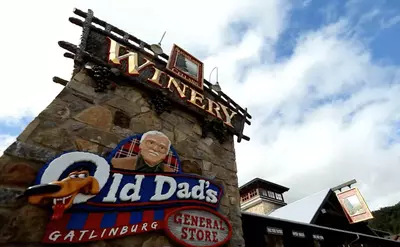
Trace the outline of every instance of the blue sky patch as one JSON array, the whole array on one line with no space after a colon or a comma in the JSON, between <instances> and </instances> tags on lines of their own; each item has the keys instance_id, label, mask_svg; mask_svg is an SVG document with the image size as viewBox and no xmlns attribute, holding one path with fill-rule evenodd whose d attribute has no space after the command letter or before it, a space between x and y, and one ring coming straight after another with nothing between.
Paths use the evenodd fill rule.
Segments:
<instances>
[{"instance_id":1,"label":"blue sky patch","mask_svg":"<svg viewBox=\"0 0 400 247\"><path fill-rule=\"evenodd\" d=\"M370 46L374 60L380 60L396 64L400 64L400 49L393 49L400 41L400 1L376 1L372 0L364 1L349 1L341 0L328 3L328 2L320 0L314 0L312 1L295 1L294 7L290 13L289 22L286 29L281 35L276 45L276 61L284 60L292 55L298 39L303 34L308 32L315 31L327 25L343 20L348 22L351 29L348 34L355 35ZM309 3L304 6L305 2Z\"/></svg>"},{"instance_id":2,"label":"blue sky patch","mask_svg":"<svg viewBox=\"0 0 400 247\"><path fill-rule=\"evenodd\" d=\"M12 136L16 136L20 134L24 129L33 119L34 118L30 116L26 116L17 121L7 122L3 120L4 121L0 121L0 135L3 134L7 134Z\"/></svg>"}]
</instances>

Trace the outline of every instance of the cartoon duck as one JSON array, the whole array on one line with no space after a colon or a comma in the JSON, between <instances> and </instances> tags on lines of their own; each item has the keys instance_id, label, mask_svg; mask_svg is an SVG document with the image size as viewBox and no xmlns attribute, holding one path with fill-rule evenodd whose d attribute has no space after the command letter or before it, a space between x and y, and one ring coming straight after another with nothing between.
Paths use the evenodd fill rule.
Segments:
<instances>
[{"instance_id":1,"label":"cartoon duck","mask_svg":"<svg viewBox=\"0 0 400 247\"><path fill-rule=\"evenodd\" d=\"M28 201L32 204L39 205L45 205L50 203L54 204L52 205L53 211L52 220L56 220L60 219L63 215L65 210L69 209L72 205L75 197L79 193L91 195L96 195L99 191L99 184L96 178L90 176L88 171L84 170L72 172L65 178L60 181L55 181L48 184L42 184L29 187L25 192L24 195L28 197Z\"/></svg>"}]
</instances>

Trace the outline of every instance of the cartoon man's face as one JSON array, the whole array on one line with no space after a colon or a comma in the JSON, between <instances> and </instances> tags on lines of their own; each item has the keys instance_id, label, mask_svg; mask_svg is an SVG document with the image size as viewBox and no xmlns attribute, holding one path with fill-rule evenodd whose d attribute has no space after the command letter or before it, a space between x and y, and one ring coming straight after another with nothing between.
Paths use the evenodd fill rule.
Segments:
<instances>
[{"instance_id":1,"label":"cartoon man's face","mask_svg":"<svg viewBox=\"0 0 400 247\"><path fill-rule=\"evenodd\" d=\"M168 153L169 149L169 141L166 137L158 135L149 135L145 137L145 138L140 144L140 152L143 158L149 166L153 167L154 166L158 164L162 161L164 160Z\"/></svg>"}]
</instances>

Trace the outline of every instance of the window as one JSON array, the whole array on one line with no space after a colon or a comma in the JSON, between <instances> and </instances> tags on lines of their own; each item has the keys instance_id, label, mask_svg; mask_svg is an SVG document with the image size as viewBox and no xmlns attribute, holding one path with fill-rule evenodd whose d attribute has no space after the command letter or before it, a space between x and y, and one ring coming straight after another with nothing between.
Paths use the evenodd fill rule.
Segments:
<instances>
[{"instance_id":1,"label":"window","mask_svg":"<svg viewBox=\"0 0 400 247\"><path fill-rule=\"evenodd\" d=\"M305 238L305 236L304 232L292 231L292 234L294 237Z\"/></svg>"},{"instance_id":2,"label":"window","mask_svg":"<svg viewBox=\"0 0 400 247\"><path fill-rule=\"evenodd\" d=\"M279 235L283 235L283 230L279 228L271 227L267 227L267 232L268 234Z\"/></svg>"},{"instance_id":3,"label":"window","mask_svg":"<svg viewBox=\"0 0 400 247\"><path fill-rule=\"evenodd\" d=\"M258 191L257 190L253 190L241 196L241 201L243 202L249 200L257 195L258 195Z\"/></svg>"},{"instance_id":4,"label":"window","mask_svg":"<svg viewBox=\"0 0 400 247\"><path fill-rule=\"evenodd\" d=\"M271 191L268 191L268 197L273 198L275 198L275 193Z\"/></svg>"},{"instance_id":5,"label":"window","mask_svg":"<svg viewBox=\"0 0 400 247\"><path fill-rule=\"evenodd\" d=\"M324 237L321 235L314 234L313 237L315 240L324 240Z\"/></svg>"},{"instance_id":6,"label":"window","mask_svg":"<svg viewBox=\"0 0 400 247\"><path fill-rule=\"evenodd\" d=\"M251 198L257 195L257 190L254 190L249 193L250 194L250 198Z\"/></svg>"},{"instance_id":7,"label":"window","mask_svg":"<svg viewBox=\"0 0 400 247\"><path fill-rule=\"evenodd\" d=\"M282 195L278 193L275 193L276 199L280 200L284 200L282 198Z\"/></svg>"},{"instance_id":8,"label":"window","mask_svg":"<svg viewBox=\"0 0 400 247\"><path fill-rule=\"evenodd\" d=\"M284 247L283 241L283 237L279 235L272 235L268 234L267 236L266 234L264 235L265 245L267 247Z\"/></svg>"},{"instance_id":9,"label":"window","mask_svg":"<svg viewBox=\"0 0 400 247\"><path fill-rule=\"evenodd\" d=\"M324 237L321 235L314 234L313 236L314 240L314 247L321 247L321 242L319 242L324 240Z\"/></svg>"}]
</instances>

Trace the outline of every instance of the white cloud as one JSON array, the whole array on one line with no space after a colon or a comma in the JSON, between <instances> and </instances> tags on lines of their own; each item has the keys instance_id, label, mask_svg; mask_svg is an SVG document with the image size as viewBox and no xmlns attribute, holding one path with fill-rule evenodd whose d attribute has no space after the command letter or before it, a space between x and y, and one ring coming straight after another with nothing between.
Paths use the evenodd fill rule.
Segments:
<instances>
[{"instance_id":1,"label":"white cloud","mask_svg":"<svg viewBox=\"0 0 400 247\"><path fill-rule=\"evenodd\" d=\"M247 91L245 102L250 105L250 111L257 114L256 126L251 127L251 144L237 145L239 171L247 170L240 177L242 183L259 174L263 177L288 186L292 188L293 193L288 193L289 200L298 199L299 195L309 194L327 187L332 187L353 178L358 180L363 193L373 209L398 202L397 192L400 188L397 182L396 170L399 164L398 153L400 145L396 143L388 148L386 144L388 137L395 135L391 127L394 122L399 120L399 85L398 68L380 66L372 61L368 50L355 37L346 35L351 31L344 20L338 23L304 35L297 44L292 56L284 62L266 66L262 65L253 67L244 83L233 85L240 88L239 92ZM312 100L350 91L352 96L346 101L340 101L313 108L308 107ZM266 121L266 117L278 110L282 118ZM350 122L344 121L349 114L358 110ZM310 86L314 86L314 93L310 94L306 89ZM396 83L392 87L387 83Z\"/></svg>"},{"instance_id":2,"label":"white cloud","mask_svg":"<svg viewBox=\"0 0 400 247\"><path fill-rule=\"evenodd\" d=\"M164 30L168 31L162 45L167 54L175 42L195 55L204 57L206 80L213 66L219 66L219 81L223 90L253 115L252 126L245 129L252 141L236 144L240 184L257 176L292 188L285 198L292 200L355 178L359 181L361 191L372 208L393 204L399 200L397 177L399 144L386 145L387 136L393 136L391 123L399 120L399 68L380 65L371 60L371 52L354 34L354 29L345 18L312 32L302 33L296 42L292 55L278 62L275 51L279 36L286 27L291 7L287 1L274 0L232 1L225 0L200 2L196 5L185 1L120 1L111 3L107 1L10 1L0 7L0 22L5 23L12 21L12 25L5 25L2 30L9 37L0 41L3 48L1 67L8 69L2 73L2 86L8 90L0 90L0 105L5 106L0 108L0 120L15 120L27 115L34 116L47 106L60 90L60 86L50 82L53 75L69 79L72 69L72 61L62 57L64 51L56 44L60 39L78 44L81 29L68 22L74 6L86 11L88 7L94 10L96 16L150 43L159 41ZM315 108L309 107L315 100L346 92L352 93L348 101L338 101ZM250 28L242 33L238 43L229 42L232 35L228 33L229 23L239 22ZM8 145L13 137L2 135L0 139L0 147ZM343 121L352 111L360 110L349 122ZM333 19L334 12L330 9L328 20ZM279 112L280 118L271 117ZM19 19L11 14L16 13Z\"/></svg>"},{"instance_id":3,"label":"white cloud","mask_svg":"<svg viewBox=\"0 0 400 247\"><path fill-rule=\"evenodd\" d=\"M381 20L381 24L380 22L381 28L386 29L392 27L394 25L398 24L400 21L400 15L395 15L397 16L392 17L388 20L387 21L385 20Z\"/></svg>"}]
</instances>

